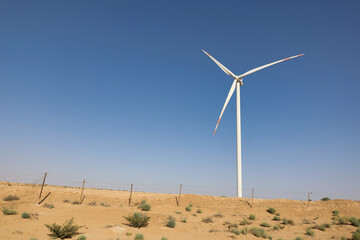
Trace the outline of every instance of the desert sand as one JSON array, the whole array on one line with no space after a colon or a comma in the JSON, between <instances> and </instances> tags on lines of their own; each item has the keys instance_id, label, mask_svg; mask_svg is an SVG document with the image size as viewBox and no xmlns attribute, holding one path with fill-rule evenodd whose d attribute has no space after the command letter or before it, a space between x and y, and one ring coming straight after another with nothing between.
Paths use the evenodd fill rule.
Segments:
<instances>
[{"instance_id":1,"label":"desert sand","mask_svg":"<svg viewBox=\"0 0 360 240\"><path fill-rule=\"evenodd\" d=\"M40 190L40 185L30 184L0 182L1 208L16 208L17 215L0 215L0 239L50 239L48 230L44 224L56 223L60 224L73 217L75 224L85 225L80 232L90 240L95 239L99 240L134 239L135 234L142 233L145 240L160 240L163 236L169 240L186 240L233 239L260 239L250 234L244 235L236 235L230 232L229 223L238 224L252 214L256 215L256 219L246 226L238 226L238 229L260 227L261 222L265 222L273 226L281 222L272 220L275 215L271 214L266 211L269 207L275 208L282 218L292 219L295 226L287 225L281 230L273 230L272 227L264 228L273 239L293 240L297 237L304 239L339 239L343 237L350 238L356 227L349 224L345 225L333 224L332 210L339 210L340 216L355 217L360 218L360 201L344 200L317 201L309 202L281 199L269 200L255 198L251 207L251 199L206 196L187 194L182 195L180 205L176 205L175 194L168 194L133 192L132 203L130 207L128 206L129 192L84 188L85 199L81 205L72 204L73 201L79 201L80 195L80 188L45 185L42 196L52 192L42 204L37 204ZM139 229L129 226L123 217L136 212L141 212L136 205L145 199L152 207L150 211L144 213L151 217L149 226ZM317 224L321 225L325 223L332 224L326 231L314 230L315 234L313 237L305 235L306 229ZM175 228L166 227L168 216L173 216L176 220ZM4 196L15 195L21 199L13 201L3 201ZM24 212L35 214L31 219L23 219L20 214ZM213 223L206 223L201 220L208 217L212 217ZM43 206L44 203L53 204L54 208L50 209ZM184 210L189 204L193 206L191 212ZM89 202L97 202L96 206L90 206ZM188 219L186 223L179 221L184 218ZM198 209L202 209L202 213L196 213ZM63 201L69 200L70 204ZM221 216L214 217L217 214Z\"/></svg>"}]
</instances>

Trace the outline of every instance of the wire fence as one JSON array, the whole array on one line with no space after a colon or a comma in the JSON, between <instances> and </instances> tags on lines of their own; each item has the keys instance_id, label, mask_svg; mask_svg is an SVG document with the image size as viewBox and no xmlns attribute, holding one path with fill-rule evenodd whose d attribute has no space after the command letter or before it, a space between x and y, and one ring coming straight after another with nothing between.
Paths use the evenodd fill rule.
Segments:
<instances>
[{"instance_id":1,"label":"wire fence","mask_svg":"<svg viewBox=\"0 0 360 240\"><path fill-rule=\"evenodd\" d=\"M319 200L324 197L328 197L332 199L343 199L360 200L360 196L353 196L340 194L313 192L276 191L253 188L245 188L243 191L243 198L251 198L254 189L254 198L259 199L283 199L304 200L308 200L308 196L312 200ZM130 191L131 184L133 184L133 191L138 192L167 193L176 194L179 192L179 184L138 183L104 182L100 182L89 179L85 184L85 188L105 189ZM191 194L217 196L235 197L236 189L232 187L219 187L188 184L182 184L182 194ZM32 174L26 174L14 175L0 176L0 181L34 184L42 184L44 173L36 173ZM81 187L83 180L81 179L72 179L52 174L48 174L46 178L46 184L51 185L74 187Z\"/></svg>"}]
</instances>

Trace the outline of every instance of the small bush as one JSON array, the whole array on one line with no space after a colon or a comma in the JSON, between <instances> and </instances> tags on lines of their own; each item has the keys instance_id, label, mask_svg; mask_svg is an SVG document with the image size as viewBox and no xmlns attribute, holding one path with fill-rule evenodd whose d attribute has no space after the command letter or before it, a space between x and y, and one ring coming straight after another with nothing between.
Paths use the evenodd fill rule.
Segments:
<instances>
[{"instance_id":1,"label":"small bush","mask_svg":"<svg viewBox=\"0 0 360 240\"><path fill-rule=\"evenodd\" d=\"M356 232L360 233L360 227L358 228L357 228Z\"/></svg>"},{"instance_id":2,"label":"small bush","mask_svg":"<svg viewBox=\"0 0 360 240\"><path fill-rule=\"evenodd\" d=\"M16 215L17 214L16 210L12 209L3 208L2 211L4 215Z\"/></svg>"},{"instance_id":3,"label":"small bush","mask_svg":"<svg viewBox=\"0 0 360 240\"><path fill-rule=\"evenodd\" d=\"M273 230L279 230L280 228L280 226L278 225L274 225L273 228Z\"/></svg>"},{"instance_id":4,"label":"small bush","mask_svg":"<svg viewBox=\"0 0 360 240\"><path fill-rule=\"evenodd\" d=\"M176 223L174 219L169 219L166 225L167 227L171 228L175 228Z\"/></svg>"},{"instance_id":5,"label":"small bush","mask_svg":"<svg viewBox=\"0 0 360 240\"><path fill-rule=\"evenodd\" d=\"M248 228L244 228L240 230L241 234L245 235L249 232Z\"/></svg>"},{"instance_id":6,"label":"small bush","mask_svg":"<svg viewBox=\"0 0 360 240\"><path fill-rule=\"evenodd\" d=\"M339 225L344 225L348 224L349 219L346 217L339 217L337 220Z\"/></svg>"},{"instance_id":7,"label":"small bush","mask_svg":"<svg viewBox=\"0 0 360 240\"><path fill-rule=\"evenodd\" d=\"M323 225L319 226L314 226L314 228L319 230L322 231L326 231L326 227Z\"/></svg>"},{"instance_id":8,"label":"small bush","mask_svg":"<svg viewBox=\"0 0 360 240\"><path fill-rule=\"evenodd\" d=\"M271 208L267 209L267 213L268 212L272 214L275 214L276 210L274 208L270 207Z\"/></svg>"},{"instance_id":9,"label":"small bush","mask_svg":"<svg viewBox=\"0 0 360 240\"><path fill-rule=\"evenodd\" d=\"M50 209L54 208L54 205L52 204L48 204L46 203L42 206Z\"/></svg>"},{"instance_id":10,"label":"small bush","mask_svg":"<svg viewBox=\"0 0 360 240\"><path fill-rule=\"evenodd\" d=\"M198 214L201 214L202 212L201 208L200 210L199 208L197 211Z\"/></svg>"},{"instance_id":11,"label":"small bush","mask_svg":"<svg viewBox=\"0 0 360 240\"><path fill-rule=\"evenodd\" d=\"M284 218L282 222L283 224L288 225L286 224L294 225L294 221L293 220Z\"/></svg>"},{"instance_id":12,"label":"small bush","mask_svg":"<svg viewBox=\"0 0 360 240\"><path fill-rule=\"evenodd\" d=\"M187 206L193 207L193 205L191 203Z\"/></svg>"},{"instance_id":13,"label":"small bush","mask_svg":"<svg viewBox=\"0 0 360 240\"><path fill-rule=\"evenodd\" d=\"M265 222L262 222L260 225L260 226L265 227L271 227L271 225Z\"/></svg>"},{"instance_id":14,"label":"small bush","mask_svg":"<svg viewBox=\"0 0 360 240\"><path fill-rule=\"evenodd\" d=\"M307 229L305 234L310 236L314 236L315 234L315 232L311 229L309 228Z\"/></svg>"},{"instance_id":15,"label":"small bush","mask_svg":"<svg viewBox=\"0 0 360 240\"><path fill-rule=\"evenodd\" d=\"M192 211L191 210L191 207L189 206L188 206L184 209L188 212Z\"/></svg>"},{"instance_id":16,"label":"small bush","mask_svg":"<svg viewBox=\"0 0 360 240\"><path fill-rule=\"evenodd\" d=\"M295 240L304 240L300 237L296 237Z\"/></svg>"},{"instance_id":17,"label":"small bush","mask_svg":"<svg viewBox=\"0 0 360 240\"><path fill-rule=\"evenodd\" d=\"M143 234L136 234L134 238L134 240L144 240L144 238Z\"/></svg>"},{"instance_id":18,"label":"small bush","mask_svg":"<svg viewBox=\"0 0 360 240\"><path fill-rule=\"evenodd\" d=\"M111 205L107 203L101 202L100 205L104 207L110 207Z\"/></svg>"},{"instance_id":19,"label":"small bush","mask_svg":"<svg viewBox=\"0 0 360 240\"><path fill-rule=\"evenodd\" d=\"M240 235L241 234L240 230L239 230L235 228L234 228L230 231L236 235Z\"/></svg>"},{"instance_id":20,"label":"small bush","mask_svg":"<svg viewBox=\"0 0 360 240\"><path fill-rule=\"evenodd\" d=\"M351 217L349 220L349 221L351 224L352 225L356 227L359 227L360 225L360 219L356 219L358 218Z\"/></svg>"},{"instance_id":21,"label":"small bush","mask_svg":"<svg viewBox=\"0 0 360 240\"><path fill-rule=\"evenodd\" d=\"M204 218L203 217L202 222L207 223L213 223L213 219L210 217L206 217L208 218Z\"/></svg>"},{"instance_id":22,"label":"small bush","mask_svg":"<svg viewBox=\"0 0 360 240\"><path fill-rule=\"evenodd\" d=\"M25 212L24 211L21 215L21 216L23 219L27 219L31 218L31 215L29 213Z\"/></svg>"},{"instance_id":23,"label":"small bush","mask_svg":"<svg viewBox=\"0 0 360 240\"><path fill-rule=\"evenodd\" d=\"M328 197L324 197L320 199L322 200L320 201L327 201L332 200Z\"/></svg>"},{"instance_id":24,"label":"small bush","mask_svg":"<svg viewBox=\"0 0 360 240\"><path fill-rule=\"evenodd\" d=\"M75 240L85 240L88 238L84 235L82 235L80 236Z\"/></svg>"},{"instance_id":25,"label":"small bush","mask_svg":"<svg viewBox=\"0 0 360 240\"><path fill-rule=\"evenodd\" d=\"M180 222L186 223L187 221L187 219L185 218L180 220L182 221Z\"/></svg>"},{"instance_id":26,"label":"small bush","mask_svg":"<svg viewBox=\"0 0 360 240\"><path fill-rule=\"evenodd\" d=\"M323 226L327 227L325 228L330 228L331 226L331 224L327 223L323 224Z\"/></svg>"},{"instance_id":27,"label":"small bush","mask_svg":"<svg viewBox=\"0 0 360 240\"><path fill-rule=\"evenodd\" d=\"M218 218L223 218L223 214L219 213L216 214L212 216Z\"/></svg>"},{"instance_id":28,"label":"small bush","mask_svg":"<svg viewBox=\"0 0 360 240\"><path fill-rule=\"evenodd\" d=\"M294 221L291 219L289 219L288 221L288 225L289 224L293 226L294 225Z\"/></svg>"},{"instance_id":29,"label":"small bush","mask_svg":"<svg viewBox=\"0 0 360 240\"><path fill-rule=\"evenodd\" d=\"M3 201L10 201L19 200L20 198L18 196L14 195L9 195L5 197L4 196Z\"/></svg>"},{"instance_id":30,"label":"small bush","mask_svg":"<svg viewBox=\"0 0 360 240\"><path fill-rule=\"evenodd\" d=\"M162 236L161 240L169 240L167 238L163 237Z\"/></svg>"},{"instance_id":31,"label":"small bush","mask_svg":"<svg viewBox=\"0 0 360 240\"><path fill-rule=\"evenodd\" d=\"M131 236L133 234L130 232L126 232L126 236Z\"/></svg>"},{"instance_id":32,"label":"small bush","mask_svg":"<svg viewBox=\"0 0 360 240\"><path fill-rule=\"evenodd\" d=\"M257 237L261 237L266 238L267 236L267 235L264 229L260 228L251 228L250 231L251 234Z\"/></svg>"},{"instance_id":33,"label":"small bush","mask_svg":"<svg viewBox=\"0 0 360 240\"><path fill-rule=\"evenodd\" d=\"M335 210L331 213L333 213L333 216L339 216L339 211L337 210Z\"/></svg>"},{"instance_id":34,"label":"small bush","mask_svg":"<svg viewBox=\"0 0 360 240\"><path fill-rule=\"evenodd\" d=\"M352 236L351 240L360 240L360 233L358 232L354 232L352 235Z\"/></svg>"},{"instance_id":35,"label":"small bush","mask_svg":"<svg viewBox=\"0 0 360 240\"><path fill-rule=\"evenodd\" d=\"M274 216L273 220L278 221L280 221L282 219L278 216Z\"/></svg>"},{"instance_id":36,"label":"small bush","mask_svg":"<svg viewBox=\"0 0 360 240\"><path fill-rule=\"evenodd\" d=\"M81 203L78 201L73 201L72 204L77 205Z\"/></svg>"},{"instance_id":37,"label":"small bush","mask_svg":"<svg viewBox=\"0 0 360 240\"><path fill-rule=\"evenodd\" d=\"M250 214L249 216L249 220L255 220L256 218L257 217L253 214Z\"/></svg>"},{"instance_id":38,"label":"small bush","mask_svg":"<svg viewBox=\"0 0 360 240\"><path fill-rule=\"evenodd\" d=\"M150 211L151 209L151 205L145 202L146 203L142 203L138 208L142 210L143 211Z\"/></svg>"},{"instance_id":39,"label":"small bush","mask_svg":"<svg viewBox=\"0 0 360 240\"><path fill-rule=\"evenodd\" d=\"M150 219L151 218L147 216L137 212L132 215L127 216L129 217L124 217L128 222L128 223L130 226L138 228L145 227L148 225Z\"/></svg>"},{"instance_id":40,"label":"small bush","mask_svg":"<svg viewBox=\"0 0 360 240\"><path fill-rule=\"evenodd\" d=\"M239 224L243 226L248 225L250 225L252 223L246 219L243 219Z\"/></svg>"},{"instance_id":41,"label":"small bush","mask_svg":"<svg viewBox=\"0 0 360 240\"><path fill-rule=\"evenodd\" d=\"M55 223L51 224L52 225L46 224L45 225L49 230L51 232L50 236L57 238L63 239L68 238L72 238L72 237L77 235L80 234L79 231L80 228L85 227L83 226L74 225L73 223L73 218L70 219L64 222L62 226Z\"/></svg>"},{"instance_id":42,"label":"small bush","mask_svg":"<svg viewBox=\"0 0 360 240\"><path fill-rule=\"evenodd\" d=\"M71 202L67 199L63 200L63 203L69 203Z\"/></svg>"},{"instance_id":43,"label":"small bush","mask_svg":"<svg viewBox=\"0 0 360 240\"><path fill-rule=\"evenodd\" d=\"M178 211L174 212L177 214L181 214L182 213Z\"/></svg>"},{"instance_id":44,"label":"small bush","mask_svg":"<svg viewBox=\"0 0 360 240\"><path fill-rule=\"evenodd\" d=\"M88 205L91 206L96 206L97 205L96 201L91 201L93 202L89 202Z\"/></svg>"},{"instance_id":45,"label":"small bush","mask_svg":"<svg viewBox=\"0 0 360 240\"><path fill-rule=\"evenodd\" d=\"M280 216L280 213L277 213L274 215L279 216Z\"/></svg>"}]
</instances>

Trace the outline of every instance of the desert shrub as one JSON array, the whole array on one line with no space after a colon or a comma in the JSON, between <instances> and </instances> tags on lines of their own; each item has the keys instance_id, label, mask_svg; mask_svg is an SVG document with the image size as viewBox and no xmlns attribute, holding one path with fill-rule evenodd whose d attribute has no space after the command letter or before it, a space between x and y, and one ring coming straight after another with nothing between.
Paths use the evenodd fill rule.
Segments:
<instances>
[{"instance_id":1,"label":"desert shrub","mask_svg":"<svg viewBox=\"0 0 360 240\"><path fill-rule=\"evenodd\" d=\"M142 210L143 211L150 211L151 209L151 205L145 202L141 204L140 204L138 208Z\"/></svg>"},{"instance_id":2,"label":"desert shrub","mask_svg":"<svg viewBox=\"0 0 360 240\"><path fill-rule=\"evenodd\" d=\"M323 224L323 226L327 227L325 228L330 228L331 226L331 224L327 223Z\"/></svg>"},{"instance_id":3,"label":"desert shrub","mask_svg":"<svg viewBox=\"0 0 360 240\"><path fill-rule=\"evenodd\" d=\"M166 225L167 227L171 228L175 228L176 223L174 218L170 217Z\"/></svg>"},{"instance_id":4,"label":"desert shrub","mask_svg":"<svg viewBox=\"0 0 360 240\"><path fill-rule=\"evenodd\" d=\"M256 218L257 217L253 214L250 214L249 216L249 220L255 220Z\"/></svg>"},{"instance_id":5,"label":"desert shrub","mask_svg":"<svg viewBox=\"0 0 360 240\"><path fill-rule=\"evenodd\" d=\"M288 225L289 224L293 226L294 225L294 221L291 219L289 219L288 221Z\"/></svg>"},{"instance_id":6,"label":"desert shrub","mask_svg":"<svg viewBox=\"0 0 360 240\"><path fill-rule=\"evenodd\" d=\"M80 236L75 240L85 240L88 238L84 235L82 235Z\"/></svg>"},{"instance_id":7,"label":"desert shrub","mask_svg":"<svg viewBox=\"0 0 360 240\"><path fill-rule=\"evenodd\" d=\"M358 218L351 217L349 220L349 221L351 224L352 225L356 227L359 227L360 225L360 219L356 219Z\"/></svg>"},{"instance_id":8,"label":"desert shrub","mask_svg":"<svg viewBox=\"0 0 360 240\"><path fill-rule=\"evenodd\" d=\"M192 203L191 203L187 206L193 207Z\"/></svg>"},{"instance_id":9,"label":"desert shrub","mask_svg":"<svg viewBox=\"0 0 360 240\"><path fill-rule=\"evenodd\" d=\"M314 236L315 234L315 233L312 229L308 228L308 230L307 228L305 234L310 236Z\"/></svg>"},{"instance_id":10,"label":"desert shrub","mask_svg":"<svg viewBox=\"0 0 360 240\"><path fill-rule=\"evenodd\" d=\"M329 201L331 199L328 197L325 197L321 198L321 201Z\"/></svg>"},{"instance_id":11,"label":"desert shrub","mask_svg":"<svg viewBox=\"0 0 360 240\"><path fill-rule=\"evenodd\" d=\"M51 232L50 236L57 238L63 239L68 238L72 238L72 237L77 235L80 234L79 231L80 228L85 227L83 226L75 225L73 222L73 218L70 219L64 222L62 226L55 223L51 224L45 224L45 225L49 230Z\"/></svg>"},{"instance_id":12,"label":"desert shrub","mask_svg":"<svg viewBox=\"0 0 360 240\"><path fill-rule=\"evenodd\" d=\"M145 227L148 225L150 219L151 218L147 216L137 212L132 215L127 216L129 217L124 217L128 222L128 223L130 226L138 228Z\"/></svg>"},{"instance_id":13,"label":"desert shrub","mask_svg":"<svg viewBox=\"0 0 360 240\"><path fill-rule=\"evenodd\" d=\"M42 206L50 209L54 208L54 205L52 204L48 204L46 203Z\"/></svg>"},{"instance_id":14,"label":"desert shrub","mask_svg":"<svg viewBox=\"0 0 360 240\"><path fill-rule=\"evenodd\" d=\"M134 240L144 240L144 238L143 234L136 234L134 238Z\"/></svg>"},{"instance_id":15,"label":"desert shrub","mask_svg":"<svg viewBox=\"0 0 360 240\"><path fill-rule=\"evenodd\" d=\"M260 226L265 227L271 227L271 225L265 222L262 222L260 225Z\"/></svg>"},{"instance_id":16,"label":"desert shrub","mask_svg":"<svg viewBox=\"0 0 360 240\"><path fill-rule=\"evenodd\" d=\"M268 212L272 214L275 214L276 210L274 208L270 207L271 208L267 209L267 213Z\"/></svg>"},{"instance_id":17,"label":"desert shrub","mask_svg":"<svg viewBox=\"0 0 360 240\"><path fill-rule=\"evenodd\" d=\"M274 216L273 220L278 221L280 221L282 219L278 216Z\"/></svg>"},{"instance_id":18,"label":"desert shrub","mask_svg":"<svg viewBox=\"0 0 360 240\"><path fill-rule=\"evenodd\" d=\"M276 216L280 216L280 213L275 213Z\"/></svg>"},{"instance_id":19,"label":"desert shrub","mask_svg":"<svg viewBox=\"0 0 360 240\"><path fill-rule=\"evenodd\" d=\"M130 232L126 232L126 236L131 236L133 234Z\"/></svg>"},{"instance_id":20,"label":"desert shrub","mask_svg":"<svg viewBox=\"0 0 360 240\"><path fill-rule=\"evenodd\" d=\"M249 225L252 223L246 219L243 219L239 224L243 226L245 225Z\"/></svg>"},{"instance_id":21,"label":"desert shrub","mask_svg":"<svg viewBox=\"0 0 360 240\"><path fill-rule=\"evenodd\" d=\"M202 212L201 208L200 210L199 208L197 211L198 214L201 214Z\"/></svg>"},{"instance_id":22,"label":"desert shrub","mask_svg":"<svg viewBox=\"0 0 360 240\"><path fill-rule=\"evenodd\" d=\"M14 195L9 195L5 197L4 196L3 201L10 201L19 200L20 198L18 196Z\"/></svg>"},{"instance_id":23,"label":"desert shrub","mask_svg":"<svg viewBox=\"0 0 360 240\"><path fill-rule=\"evenodd\" d=\"M21 215L21 216L23 219L27 219L31 218L31 215L29 213L25 212L24 211Z\"/></svg>"},{"instance_id":24,"label":"desert shrub","mask_svg":"<svg viewBox=\"0 0 360 240\"><path fill-rule=\"evenodd\" d=\"M284 218L282 222L283 224L288 225L286 224L294 225L294 221L293 220Z\"/></svg>"},{"instance_id":25,"label":"desert shrub","mask_svg":"<svg viewBox=\"0 0 360 240\"><path fill-rule=\"evenodd\" d=\"M223 214L219 213L216 214L212 216L218 218L223 218Z\"/></svg>"},{"instance_id":26,"label":"desert shrub","mask_svg":"<svg viewBox=\"0 0 360 240\"><path fill-rule=\"evenodd\" d=\"M169 240L167 238L163 237L162 236L161 240Z\"/></svg>"},{"instance_id":27,"label":"desert shrub","mask_svg":"<svg viewBox=\"0 0 360 240\"><path fill-rule=\"evenodd\" d=\"M203 217L202 222L207 223L213 223L213 219L210 217L206 217L208 218L204 218Z\"/></svg>"},{"instance_id":28,"label":"desert shrub","mask_svg":"<svg viewBox=\"0 0 360 240\"><path fill-rule=\"evenodd\" d=\"M345 237L341 237L340 240L347 240L347 238Z\"/></svg>"},{"instance_id":29,"label":"desert shrub","mask_svg":"<svg viewBox=\"0 0 360 240\"><path fill-rule=\"evenodd\" d=\"M230 231L236 235L240 235L241 234L240 230L239 230L235 228L234 228Z\"/></svg>"},{"instance_id":30,"label":"desert shrub","mask_svg":"<svg viewBox=\"0 0 360 240\"><path fill-rule=\"evenodd\" d=\"M102 202L99 204L104 207L110 207L110 204Z\"/></svg>"},{"instance_id":31,"label":"desert shrub","mask_svg":"<svg viewBox=\"0 0 360 240\"><path fill-rule=\"evenodd\" d=\"M312 228L317 229L321 231L325 231L326 229L327 228L323 225L316 225Z\"/></svg>"},{"instance_id":32,"label":"desert shrub","mask_svg":"<svg viewBox=\"0 0 360 240\"><path fill-rule=\"evenodd\" d=\"M337 218L337 220L339 225L344 225L348 224L349 219L346 217L341 217Z\"/></svg>"},{"instance_id":33,"label":"desert shrub","mask_svg":"<svg viewBox=\"0 0 360 240\"><path fill-rule=\"evenodd\" d=\"M186 218L179 220L184 223L188 222L187 221L187 219Z\"/></svg>"},{"instance_id":34,"label":"desert shrub","mask_svg":"<svg viewBox=\"0 0 360 240\"><path fill-rule=\"evenodd\" d=\"M80 202L76 200L77 201L73 201L72 204L76 205L80 204Z\"/></svg>"},{"instance_id":35,"label":"desert shrub","mask_svg":"<svg viewBox=\"0 0 360 240\"><path fill-rule=\"evenodd\" d=\"M351 240L360 240L360 233L358 232L354 232L352 235L352 236Z\"/></svg>"},{"instance_id":36,"label":"desert shrub","mask_svg":"<svg viewBox=\"0 0 360 240\"><path fill-rule=\"evenodd\" d=\"M337 210L335 210L332 212L333 216L339 216L339 211Z\"/></svg>"},{"instance_id":37,"label":"desert shrub","mask_svg":"<svg viewBox=\"0 0 360 240\"><path fill-rule=\"evenodd\" d=\"M71 202L67 199L63 200L63 203L69 203Z\"/></svg>"},{"instance_id":38,"label":"desert shrub","mask_svg":"<svg viewBox=\"0 0 360 240\"><path fill-rule=\"evenodd\" d=\"M356 232L360 233L360 227L358 228L357 228Z\"/></svg>"},{"instance_id":39,"label":"desert shrub","mask_svg":"<svg viewBox=\"0 0 360 240\"><path fill-rule=\"evenodd\" d=\"M280 228L280 226L278 225L274 225L273 228L273 230L279 230Z\"/></svg>"},{"instance_id":40,"label":"desert shrub","mask_svg":"<svg viewBox=\"0 0 360 240\"><path fill-rule=\"evenodd\" d=\"M260 228L251 228L250 231L251 234L257 237L261 237L266 238L267 236L267 235L264 229Z\"/></svg>"},{"instance_id":41,"label":"desert shrub","mask_svg":"<svg viewBox=\"0 0 360 240\"><path fill-rule=\"evenodd\" d=\"M190 205L186 207L185 210L189 212L191 211L191 206Z\"/></svg>"},{"instance_id":42,"label":"desert shrub","mask_svg":"<svg viewBox=\"0 0 360 240\"><path fill-rule=\"evenodd\" d=\"M296 237L295 240L304 240L300 237Z\"/></svg>"},{"instance_id":43,"label":"desert shrub","mask_svg":"<svg viewBox=\"0 0 360 240\"><path fill-rule=\"evenodd\" d=\"M177 214L181 214L182 213L178 211L174 212Z\"/></svg>"},{"instance_id":44,"label":"desert shrub","mask_svg":"<svg viewBox=\"0 0 360 240\"><path fill-rule=\"evenodd\" d=\"M16 215L17 214L16 210L13 209L3 208L2 211L4 215Z\"/></svg>"},{"instance_id":45,"label":"desert shrub","mask_svg":"<svg viewBox=\"0 0 360 240\"><path fill-rule=\"evenodd\" d=\"M89 202L88 205L91 206L96 206L97 205L96 201L91 201L93 202Z\"/></svg>"}]
</instances>

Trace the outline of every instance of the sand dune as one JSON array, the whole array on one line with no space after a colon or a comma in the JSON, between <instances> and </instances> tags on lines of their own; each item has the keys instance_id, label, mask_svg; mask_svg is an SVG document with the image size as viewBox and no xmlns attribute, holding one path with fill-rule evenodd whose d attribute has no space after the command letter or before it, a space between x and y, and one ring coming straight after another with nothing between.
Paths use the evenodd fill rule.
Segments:
<instances>
[{"instance_id":1,"label":"sand dune","mask_svg":"<svg viewBox=\"0 0 360 240\"><path fill-rule=\"evenodd\" d=\"M325 231L314 230L315 236L311 237L305 235L305 229L316 224L332 223L332 210L338 210L341 216L355 217L360 218L360 202L348 200L333 200L324 202L320 201L310 202L309 207L306 201L300 201L281 199L271 200L255 199L251 208L251 199L205 196L186 194L181 196L180 206L176 205L175 194L168 194L133 192L132 206L128 206L129 192L108 190L88 189L84 190L85 199L82 205L78 205L62 202L66 199L72 202L80 198L80 188L53 186L44 186L43 197L49 192L52 192L42 205L37 204L40 189L40 185L0 182L1 208L13 208L17 210L18 215L0 215L0 239L49 239L49 230L43 225L56 222L60 224L73 216L75 224L87 226L80 230L89 240L96 239L134 239L135 234L142 233L146 240L159 240L164 237L170 240L183 240L236 239L260 239L250 234L244 235L236 235L229 231L228 223L239 223L251 214L256 215L256 220L251 221L251 225L239 226L238 229L259 227L263 221L273 226L280 222L272 220L274 216L266 211L269 207L275 208L282 218L292 219L295 224L286 226L278 231L271 228L265 228L274 239L294 239L298 237L305 239L339 239L343 237L350 238L356 227L349 225L342 225L332 224L330 228ZM151 217L149 226L138 229L128 226L123 216L127 216L132 213L141 211L134 205L145 199L152 206L151 210L145 213ZM175 228L165 227L169 214L177 220ZM35 213L39 216L29 219L21 219L21 212ZM21 199L14 201L2 201L7 195L17 195ZM201 220L208 217L212 217L213 223L206 223ZM44 203L52 204L56 207L51 209L43 207ZM193 207L191 212L186 212L185 207L191 203ZM97 202L96 206L87 205L93 201ZM223 217L213 217L220 212ZM179 221L184 218L188 219L186 223ZM200 208L203 213L195 213Z\"/></svg>"}]
</instances>

